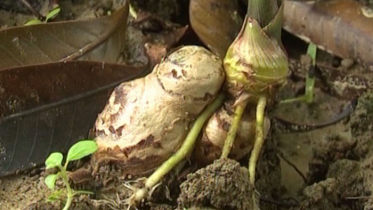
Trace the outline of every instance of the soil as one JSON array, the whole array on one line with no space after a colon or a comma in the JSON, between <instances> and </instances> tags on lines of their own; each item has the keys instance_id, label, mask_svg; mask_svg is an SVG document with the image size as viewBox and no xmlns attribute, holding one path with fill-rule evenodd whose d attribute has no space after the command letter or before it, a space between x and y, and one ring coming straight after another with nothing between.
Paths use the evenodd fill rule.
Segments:
<instances>
[{"instance_id":1,"label":"soil","mask_svg":"<svg viewBox=\"0 0 373 210\"><path fill-rule=\"evenodd\" d=\"M373 209L373 123L373 91L365 91L358 99L355 111L347 118L330 126L306 132L285 132L275 119L272 120L272 131L267 140L258 164L257 173L256 192L248 182L247 161L219 160L208 166L193 173L185 172L175 180L175 175L168 176L162 185L158 186L149 202L143 204L141 209L252 209L252 204L259 201L251 198L259 192L261 210L277 209L310 210L324 209L329 210L348 210ZM26 173L0 179L0 209L16 210L21 209L62 209L63 204L59 202L46 202L46 197L51 193L44 183L44 179L51 171L45 172L43 168L38 168ZM326 78L329 88L329 93L316 85L313 104L294 103L277 106L270 114L274 116L280 116L294 122L311 124L324 122L336 114L349 103L351 99L342 99L341 87L352 87L343 83L346 81L330 81ZM93 187L84 189L97 192L94 196L76 196L71 209L125 209L127 200L134 188L142 186L142 180L130 182L113 174L114 180L104 188L99 190ZM68 1L59 1L63 11L56 20L83 19L105 15L119 7L120 1L106 1L90 0ZM333 56L321 52L318 56L318 63L334 67L339 71L362 76L372 84L373 80L373 72L369 72L360 66L345 60L336 63ZM285 33L285 46L289 52L291 69L301 75L306 75L306 69L300 55L304 54L306 45L293 36ZM157 11L159 15L167 19L172 19L183 13L180 5L173 0L167 1L152 1L147 4L139 0L135 6L146 10L150 8L165 8ZM0 24L2 28L11 26L22 25L33 16L0 9ZM301 92L305 80L292 77L287 86L282 89L279 95L279 100L293 97ZM44 1L40 8L47 8L49 1ZM57 190L61 187L62 183L57 182Z\"/></svg>"},{"instance_id":2,"label":"soil","mask_svg":"<svg viewBox=\"0 0 373 210\"><path fill-rule=\"evenodd\" d=\"M192 174L188 175L187 180L180 185L181 191L178 201L178 209L183 209L208 207L214 209L240 209L244 210L253 208L253 202L252 197L255 193L248 179L249 174L247 168L241 167L239 163L233 160L220 159L205 168L203 168Z\"/></svg>"}]
</instances>

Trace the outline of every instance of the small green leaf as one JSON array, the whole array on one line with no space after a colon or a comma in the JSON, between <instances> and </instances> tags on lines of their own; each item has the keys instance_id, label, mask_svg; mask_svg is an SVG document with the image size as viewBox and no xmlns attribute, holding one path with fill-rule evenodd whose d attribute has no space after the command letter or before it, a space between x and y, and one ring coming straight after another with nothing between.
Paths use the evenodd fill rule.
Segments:
<instances>
[{"instance_id":1,"label":"small green leaf","mask_svg":"<svg viewBox=\"0 0 373 210\"><path fill-rule=\"evenodd\" d=\"M60 200L62 196L64 193L64 191L62 190L57 190L53 192L47 199L48 202L51 202Z\"/></svg>"},{"instance_id":2,"label":"small green leaf","mask_svg":"<svg viewBox=\"0 0 373 210\"><path fill-rule=\"evenodd\" d=\"M46 168L46 169L53 168L62 164L63 155L62 154L58 152L55 152L51 154L50 155L45 162Z\"/></svg>"},{"instance_id":3,"label":"small green leaf","mask_svg":"<svg viewBox=\"0 0 373 210\"><path fill-rule=\"evenodd\" d=\"M30 25L35 25L43 23L43 22L38 19L33 19L28 21L24 24L25 26Z\"/></svg>"},{"instance_id":4,"label":"small green leaf","mask_svg":"<svg viewBox=\"0 0 373 210\"><path fill-rule=\"evenodd\" d=\"M47 14L45 22L46 21L47 23L49 19L52 19L58 15L61 10L60 7L56 7Z\"/></svg>"},{"instance_id":5,"label":"small green leaf","mask_svg":"<svg viewBox=\"0 0 373 210\"><path fill-rule=\"evenodd\" d=\"M83 140L85 141L81 141L75 144L69 149L67 157L67 162L69 161L76 160L80 159L93 153L97 150L98 147L96 142L91 140Z\"/></svg>"},{"instance_id":6,"label":"small green leaf","mask_svg":"<svg viewBox=\"0 0 373 210\"><path fill-rule=\"evenodd\" d=\"M49 189L54 189L56 180L57 180L58 176L58 174L52 174L48 175L45 179L45 183Z\"/></svg>"}]
</instances>

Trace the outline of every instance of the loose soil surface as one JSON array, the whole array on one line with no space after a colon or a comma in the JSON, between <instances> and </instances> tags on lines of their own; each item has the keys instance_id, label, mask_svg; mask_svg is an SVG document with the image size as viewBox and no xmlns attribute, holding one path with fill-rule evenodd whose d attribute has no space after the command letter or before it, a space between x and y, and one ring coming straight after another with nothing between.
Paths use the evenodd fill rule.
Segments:
<instances>
[{"instance_id":1,"label":"loose soil surface","mask_svg":"<svg viewBox=\"0 0 373 210\"><path fill-rule=\"evenodd\" d=\"M330 126L306 132L285 132L273 117L271 131L258 164L256 192L248 181L247 158L239 163L233 160L217 161L210 165L193 173L193 166L177 174L168 176L162 184L156 188L151 199L139 209L252 209L253 203L257 202L263 210L277 209L310 210L324 209L329 210L347 210L373 209L373 140L373 91L365 91L358 99L355 111L347 118ZM0 179L0 209L16 210L21 209L62 209L62 202L47 203L45 198L51 193L44 183L45 176L50 173L38 168L26 173ZM350 103L351 99L345 100L335 96L344 88L355 86L345 81L331 80L322 76L329 85L329 92L323 91L318 84L315 90L315 98L313 104L297 103L280 105L270 112L271 116L280 116L294 122L311 124L324 122L330 119ZM105 189L98 190L91 186L88 190L97 192L94 196L81 196L76 198L71 209L123 209L127 207L126 200L131 194L131 189L142 185L142 180L130 182L111 174L114 179ZM121 4L117 2L87 0L85 1L60 1L63 11L57 19L85 19L104 15ZM288 34L284 35L289 41L284 42L290 56L291 69L301 75L306 75L304 63L300 57L305 51L305 44ZM33 16L1 10L0 9L0 27L6 27L23 24ZM304 87L304 80L292 77L279 95L279 100L295 96ZM373 83L373 74L356 64L349 66L337 64L335 68L341 72L363 76L368 82ZM158 14L167 19L181 13L180 7L172 1L152 1L148 4L170 4ZM330 66L334 63L332 56L321 52L318 56L318 63ZM138 0L138 7L155 8ZM252 200L253 193L260 195L261 200ZM300 43L301 47L288 45L294 40L296 44ZM61 187L63 183L57 183L57 188ZM332 89L337 94L331 95ZM342 64L349 63L345 60Z\"/></svg>"}]
</instances>

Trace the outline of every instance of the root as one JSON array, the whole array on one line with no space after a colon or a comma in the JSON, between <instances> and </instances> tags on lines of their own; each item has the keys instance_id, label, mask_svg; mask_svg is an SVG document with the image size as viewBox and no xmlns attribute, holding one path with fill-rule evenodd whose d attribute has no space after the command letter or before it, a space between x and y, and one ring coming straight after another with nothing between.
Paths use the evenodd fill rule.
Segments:
<instances>
[{"instance_id":1,"label":"root","mask_svg":"<svg viewBox=\"0 0 373 210\"><path fill-rule=\"evenodd\" d=\"M118 193L116 194L117 198L116 199L110 198L107 196L106 195L102 195L103 197L103 199L97 200L91 200L98 206L103 205L108 208L112 210L118 210L122 209L121 206L126 204L125 202L127 201L124 201L119 198L119 194Z\"/></svg>"},{"instance_id":2,"label":"root","mask_svg":"<svg viewBox=\"0 0 373 210\"><path fill-rule=\"evenodd\" d=\"M264 125L263 127L264 121L264 115L266 104L266 99L264 96L260 96L258 101L256 113L256 136L254 145L249 161L249 175L250 181L253 186L255 186L255 179L256 167L257 163L261 150L262 147L264 143Z\"/></svg>"},{"instance_id":3,"label":"root","mask_svg":"<svg viewBox=\"0 0 373 210\"><path fill-rule=\"evenodd\" d=\"M233 120L228 132L227 137L225 141L221 157L219 158L228 158L228 156L234 143L234 141L236 137L238 128L243 114L248 102L248 100L246 99L241 102L236 106Z\"/></svg>"},{"instance_id":4,"label":"root","mask_svg":"<svg viewBox=\"0 0 373 210\"><path fill-rule=\"evenodd\" d=\"M145 187L138 189L133 187L129 185L124 185L128 188L134 191L133 195L125 201L128 206L128 210L132 207L133 207L137 209L136 206L140 206L138 205L143 202L149 197L151 197L156 188L162 184L160 183L158 183L150 189Z\"/></svg>"},{"instance_id":5,"label":"root","mask_svg":"<svg viewBox=\"0 0 373 210\"><path fill-rule=\"evenodd\" d=\"M140 203L141 202L145 200L148 196L148 194L149 190L146 188L143 188L136 190L133 195L129 198L129 204L128 202L129 207L134 206L138 206Z\"/></svg>"}]
</instances>

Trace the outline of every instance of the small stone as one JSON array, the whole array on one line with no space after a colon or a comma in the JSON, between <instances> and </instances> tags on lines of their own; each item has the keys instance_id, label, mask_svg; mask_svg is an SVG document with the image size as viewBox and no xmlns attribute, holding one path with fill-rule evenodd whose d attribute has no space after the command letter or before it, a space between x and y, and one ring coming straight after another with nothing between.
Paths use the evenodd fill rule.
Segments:
<instances>
[{"instance_id":1,"label":"small stone","mask_svg":"<svg viewBox=\"0 0 373 210\"><path fill-rule=\"evenodd\" d=\"M354 60L349 58L346 58L341 61L341 65L344 69L348 69L354 64Z\"/></svg>"}]
</instances>

